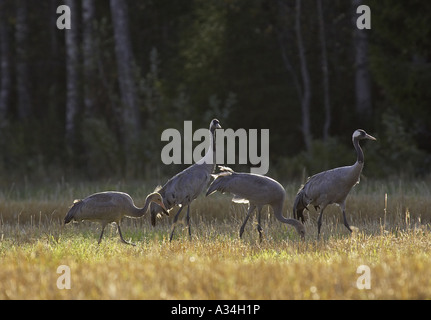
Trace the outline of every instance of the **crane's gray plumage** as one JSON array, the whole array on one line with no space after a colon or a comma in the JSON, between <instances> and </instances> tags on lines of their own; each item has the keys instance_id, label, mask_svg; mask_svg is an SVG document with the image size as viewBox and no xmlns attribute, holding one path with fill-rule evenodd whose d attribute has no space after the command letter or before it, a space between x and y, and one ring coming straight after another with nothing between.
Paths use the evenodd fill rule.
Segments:
<instances>
[{"instance_id":1,"label":"crane's gray plumage","mask_svg":"<svg viewBox=\"0 0 431 320\"><path fill-rule=\"evenodd\" d=\"M102 231L100 235L98 243L100 244L105 227L109 223L115 222L117 225L120 237L124 243L131 244L123 239L120 227L120 222L123 216L134 218L142 217L146 212L151 202L152 203L156 203L165 209L164 206L162 196L156 192L149 194L146 198L145 204L143 208L136 207L131 197L126 193L114 191L107 191L105 192L95 193L81 200L75 200L72 206L69 210L64 219L64 224L66 224L73 220L78 221L86 220L98 222L102 224Z\"/></svg>"},{"instance_id":2,"label":"crane's gray plumage","mask_svg":"<svg viewBox=\"0 0 431 320\"><path fill-rule=\"evenodd\" d=\"M320 235L323 211L330 204L338 204L342 210L343 216L344 224L349 231L352 231L346 219L345 206L345 202L348 195L353 186L359 183L360 175L364 165L364 154L358 142L363 139L377 140L368 134L364 130L358 129L352 134L352 141L357 153L357 161L351 166L345 166L326 171L316 174L309 178L302 188L301 188L296 196L294 203L293 211L296 219L300 219L303 223L305 219L302 211L311 203L316 209L320 208L318 220L318 235Z\"/></svg>"},{"instance_id":3,"label":"crane's gray plumage","mask_svg":"<svg viewBox=\"0 0 431 320\"><path fill-rule=\"evenodd\" d=\"M261 210L264 205L270 205L273 209L275 217L280 221L294 226L299 235L303 238L305 234L305 228L300 222L294 219L287 219L282 215L282 211L285 198L285 190L281 184L275 180L269 177L250 173L238 173L227 167L220 167L221 173L214 175L215 179L210 186L206 194L207 196L217 191L224 193L228 192L234 195L232 201L240 203L249 203L248 212L240 230L240 237L242 236L246 224L252 212L257 208L258 216L258 223L257 228L260 239L262 238L261 217Z\"/></svg>"},{"instance_id":4,"label":"crane's gray plumage","mask_svg":"<svg viewBox=\"0 0 431 320\"><path fill-rule=\"evenodd\" d=\"M166 184L155 189L162 195L165 207L169 210L176 206L180 206L180 208L174 217L172 231L169 239L172 240L176 223L180 213L185 206L187 206L187 211L186 220L189 232L189 236L191 236L189 210L190 212L190 203L200 195L207 186L211 178L211 173L213 173L215 168L215 130L221 128L219 121L217 119L213 119L210 123L209 129L210 133L210 146L204 158L177 174L166 182ZM150 204L151 222L153 226L156 224L156 217L161 212L161 208L156 204Z\"/></svg>"}]
</instances>

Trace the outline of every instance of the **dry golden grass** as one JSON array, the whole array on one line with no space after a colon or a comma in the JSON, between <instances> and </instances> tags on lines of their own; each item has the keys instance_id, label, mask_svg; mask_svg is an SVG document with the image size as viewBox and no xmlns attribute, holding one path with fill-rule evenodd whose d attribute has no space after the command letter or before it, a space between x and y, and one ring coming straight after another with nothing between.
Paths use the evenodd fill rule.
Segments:
<instances>
[{"instance_id":1,"label":"dry golden grass","mask_svg":"<svg viewBox=\"0 0 431 320\"><path fill-rule=\"evenodd\" d=\"M98 190L115 189L107 186L80 187L67 186L62 190L31 192L25 197L15 195L7 199L4 194L0 200L0 299L393 299L431 299L431 232L429 227L431 200L430 190L426 183L409 183L405 186L398 182L363 182L353 191L347 203L348 219L358 230L351 236L343 225L338 207L329 208L325 211L322 239L316 242L316 213L311 209L310 220L306 225L307 234L305 242L300 240L293 229L276 221L271 214L264 214L264 241L259 243L254 219L250 219L242 240L238 239L238 231L245 214L244 205L231 204L229 196L200 197L192 206L192 238L190 242L185 226L178 227L172 243L167 240L171 219L161 219L155 229L149 226L148 215L142 219L124 221L123 235L138 245L134 247L122 244L114 228L107 230L101 245L96 245L100 229L97 224L87 223L67 225L61 233L60 222L74 198L84 196ZM371 289L358 289L356 282L361 274L355 273L361 264L370 267ZM57 280L61 275L56 270L62 264L70 267L71 289L57 289ZM136 200L137 205L141 205L149 188L129 190L121 185L116 189L128 191ZM290 212L297 185L287 185L288 198L286 204ZM385 208L385 193L389 196Z\"/></svg>"}]
</instances>

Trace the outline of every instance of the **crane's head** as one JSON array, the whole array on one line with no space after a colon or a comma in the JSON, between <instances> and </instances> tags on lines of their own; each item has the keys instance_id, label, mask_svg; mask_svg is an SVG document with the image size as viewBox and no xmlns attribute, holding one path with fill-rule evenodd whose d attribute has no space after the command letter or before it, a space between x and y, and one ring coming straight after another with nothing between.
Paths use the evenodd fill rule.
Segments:
<instances>
[{"instance_id":1,"label":"crane's head","mask_svg":"<svg viewBox=\"0 0 431 320\"><path fill-rule=\"evenodd\" d=\"M152 192L154 193L149 194L146 199L146 202L151 202L155 204L161 208L161 212L162 211L167 214L168 214L165 206L163 202L163 199L161 195L157 192Z\"/></svg>"},{"instance_id":2,"label":"crane's head","mask_svg":"<svg viewBox=\"0 0 431 320\"><path fill-rule=\"evenodd\" d=\"M169 213L166 208L162 199L162 201L161 203L155 202L150 203L150 209L149 207L150 213L150 217L152 226L155 226L156 224L156 218L162 216L159 214L163 213L168 216L169 216Z\"/></svg>"},{"instance_id":3,"label":"crane's head","mask_svg":"<svg viewBox=\"0 0 431 320\"><path fill-rule=\"evenodd\" d=\"M222 128L218 119L213 119L210 124L210 127L209 128L212 133L213 131L214 133L215 129L220 129Z\"/></svg>"},{"instance_id":4,"label":"crane's head","mask_svg":"<svg viewBox=\"0 0 431 320\"><path fill-rule=\"evenodd\" d=\"M358 129L356 130L355 130L352 136L352 140L360 140L364 139L375 140L373 141L377 140L376 138L368 134L363 130L362 129Z\"/></svg>"},{"instance_id":5,"label":"crane's head","mask_svg":"<svg viewBox=\"0 0 431 320\"><path fill-rule=\"evenodd\" d=\"M293 222L292 225L294 226L297 232L300 236L302 240L305 240L305 228L303 224L297 220L293 220L292 218Z\"/></svg>"}]
</instances>

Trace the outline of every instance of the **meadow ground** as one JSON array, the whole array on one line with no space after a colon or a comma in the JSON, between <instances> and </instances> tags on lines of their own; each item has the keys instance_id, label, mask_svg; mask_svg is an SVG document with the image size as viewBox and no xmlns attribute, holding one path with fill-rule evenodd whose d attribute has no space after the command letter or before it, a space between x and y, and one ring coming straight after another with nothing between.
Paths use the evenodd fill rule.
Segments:
<instances>
[{"instance_id":1,"label":"meadow ground","mask_svg":"<svg viewBox=\"0 0 431 320\"><path fill-rule=\"evenodd\" d=\"M265 208L263 218L264 240L260 243L254 218L250 219L242 239L238 238L239 229L246 212L246 205L232 203L229 195L200 196L191 207L192 237L190 241L185 225L178 225L172 243L168 239L172 217L159 219L156 227L151 227L148 216L132 220L127 218L123 220L123 235L137 245L135 247L121 244L115 227L107 229L101 244L96 245L101 226L93 223L70 224L61 229L61 222L73 200L101 190L121 190L131 194L139 207L152 188L141 183L104 183L70 184L62 182L50 187L33 185L3 187L0 196L0 299L431 299L431 184L427 181L405 182L401 180L385 181L363 181L352 190L347 202L347 212L350 223L356 227L352 236L343 225L340 210L336 206L328 207L324 216L321 239L317 241L316 212L310 208L310 218L306 225L306 240L301 241L294 229L275 220L270 210ZM293 183L286 186L287 196L284 215L290 217L293 200L299 184ZM60 289L69 283L71 289Z\"/></svg>"}]
</instances>

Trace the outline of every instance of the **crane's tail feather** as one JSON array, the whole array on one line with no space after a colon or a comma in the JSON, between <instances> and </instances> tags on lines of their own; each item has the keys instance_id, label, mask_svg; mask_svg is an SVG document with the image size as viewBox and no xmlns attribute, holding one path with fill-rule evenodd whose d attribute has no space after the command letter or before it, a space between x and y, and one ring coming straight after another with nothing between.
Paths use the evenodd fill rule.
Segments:
<instances>
[{"instance_id":1,"label":"crane's tail feather","mask_svg":"<svg viewBox=\"0 0 431 320\"><path fill-rule=\"evenodd\" d=\"M306 219L305 218L303 212L305 208L306 210L308 205L304 190L302 188L298 193L296 197L294 202L293 211L295 219L299 220L303 223L304 223Z\"/></svg>"},{"instance_id":2,"label":"crane's tail feather","mask_svg":"<svg viewBox=\"0 0 431 320\"><path fill-rule=\"evenodd\" d=\"M76 200L75 199L72 206L71 206L64 219L64 224L66 224L70 222L74 218L76 214L80 209L83 203L83 201L79 199Z\"/></svg>"},{"instance_id":3,"label":"crane's tail feather","mask_svg":"<svg viewBox=\"0 0 431 320\"><path fill-rule=\"evenodd\" d=\"M229 178L233 173L233 171L229 168L227 168L231 170L225 170L221 169L226 167L221 167L219 166L222 171L222 172L215 174L211 174L214 178L214 180L209 187L206 193L206 197L217 191L221 192L222 194L225 190L226 186L226 179L230 179Z\"/></svg>"},{"instance_id":4,"label":"crane's tail feather","mask_svg":"<svg viewBox=\"0 0 431 320\"><path fill-rule=\"evenodd\" d=\"M218 166L220 171L223 172L228 172L232 173L234 172L233 169L229 168L231 167L223 166Z\"/></svg>"},{"instance_id":5,"label":"crane's tail feather","mask_svg":"<svg viewBox=\"0 0 431 320\"><path fill-rule=\"evenodd\" d=\"M156 187L153 192L159 192L160 194L160 191L163 187L160 185L156 186Z\"/></svg>"},{"instance_id":6,"label":"crane's tail feather","mask_svg":"<svg viewBox=\"0 0 431 320\"><path fill-rule=\"evenodd\" d=\"M206 196L208 196L217 191L218 185L217 181L218 175L213 182L211 184L208 189L206 193Z\"/></svg>"}]
</instances>

